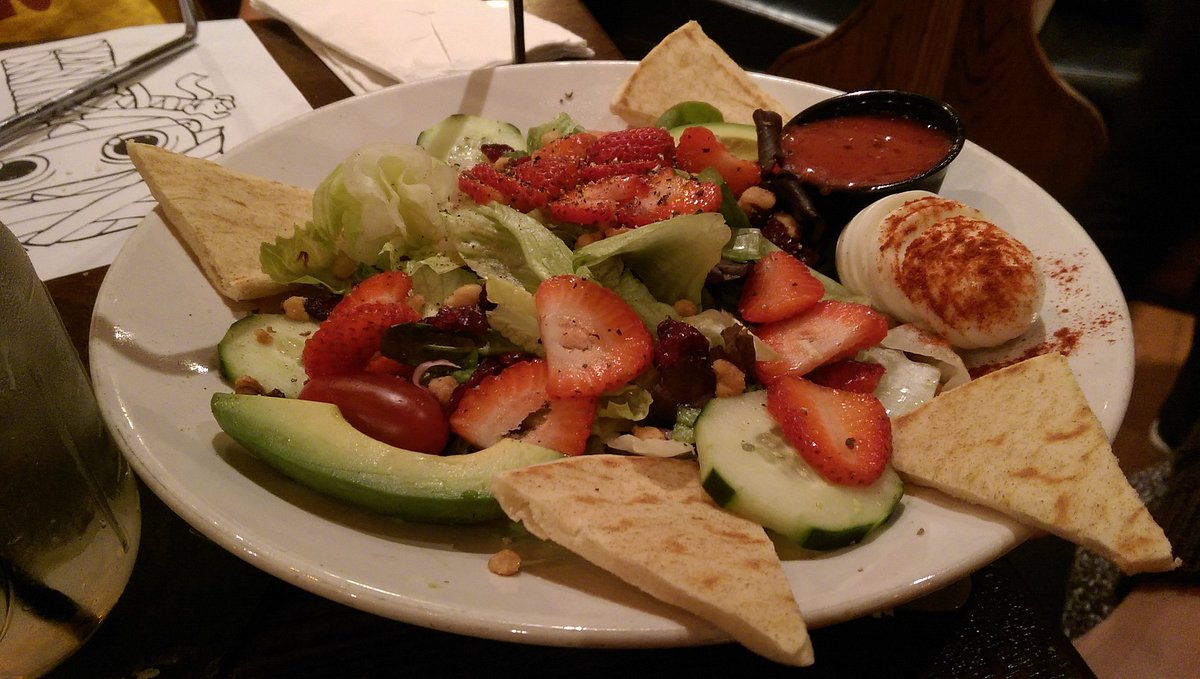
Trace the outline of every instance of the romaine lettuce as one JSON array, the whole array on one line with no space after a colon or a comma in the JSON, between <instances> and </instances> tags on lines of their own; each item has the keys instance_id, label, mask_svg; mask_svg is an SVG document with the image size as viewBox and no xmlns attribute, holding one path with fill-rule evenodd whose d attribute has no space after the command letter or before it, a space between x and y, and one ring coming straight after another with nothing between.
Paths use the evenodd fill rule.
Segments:
<instances>
[{"instance_id":1,"label":"romaine lettuce","mask_svg":"<svg viewBox=\"0 0 1200 679\"><path fill-rule=\"evenodd\" d=\"M587 245L574 252L575 267L592 266L613 257L620 258L627 268L637 275L657 300L669 304L685 299L700 304L702 289L708 272L720 261L722 250L730 238L730 230L720 215L714 212L679 216L630 230Z\"/></svg>"},{"instance_id":2,"label":"romaine lettuce","mask_svg":"<svg viewBox=\"0 0 1200 679\"><path fill-rule=\"evenodd\" d=\"M446 222L451 243L456 252L477 275L486 280L499 277L517 283L532 293L542 281L555 275L575 273L570 248L559 238L534 218L510 207L493 203L485 206L473 206L455 211L447 215Z\"/></svg>"},{"instance_id":3,"label":"romaine lettuce","mask_svg":"<svg viewBox=\"0 0 1200 679\"><path fill-rule=\"evenodd\" d=\"M678 318L678 314L672 306L659 301L654 296L638 278L624 266L620 260L614 258L599 262L586 269L580 268L579 274L592 279L615 292L632 308L652 334L656 332L657 327L662 320L669 318Z\"/></svg>"},{"instance_id":4,"label":"romaine lettuce","mask_svg":"<svg viewBox=\"0 0 1200 679\"><path fill-rule=\"evenodd\" d=\"M543 353L540 337L540 331L533 294L517 283L502 277L493 277L486 282L486 290L487 300L496 306L486 312L489 326L498 332L515 345L528 352L538 355Z\"/></svg>"}]
</instances>

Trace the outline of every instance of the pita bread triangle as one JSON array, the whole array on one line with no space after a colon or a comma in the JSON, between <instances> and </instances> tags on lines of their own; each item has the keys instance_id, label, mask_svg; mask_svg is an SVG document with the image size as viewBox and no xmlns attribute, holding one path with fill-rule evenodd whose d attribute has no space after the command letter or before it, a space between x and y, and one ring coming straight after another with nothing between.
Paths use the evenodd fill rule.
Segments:
<instances>
[{"instance_id":1,"label":"pita bread triangle","mask_svg":"<svg viewBox=\"0 0 1200 679\"><path fill-rule=\"evenodd\" d=\"M789 117L782 104L761 89L735 61L705 34L695 20L688 22L665 37L645 55L621 87L610 104L610 110L632 126L650 126L670 107L685 101L703 100L719 109L727 122L750 124L755 108L778 112L785 120Z\"/></svg>"},{"instance_id":2,"label":"pita bread triangle","mask_svg":"<svg viewBox=\"0 0 1200 679\"><path fill-rule=\"evenodd\" d=\"M906 481L936 488L954 497L997 510L1084 547L1116 563L1126 573L1170 570L1176 566L1170 543L1122 472L1101 425L1090 408L1064 356L1048 353L998 370L940 395L919 408L893 421L893 465Z\"/></svg>"},{"instance_id":3,"label":"pita bread triangle","mask_svg":"<svg viewBox=\"0 0 1200 679\"><path fill-rule=\"evenodd\" d=\"M719 509L700 485L698 465L685 460L613 455L585 455L501 473L493 480L492 491L509 517L522 522L532 534L561 545L655 597L717 625L750 650L778 662L793 665L810 665L814 655L807 631L773 545L761 526Z\"/></svg>"},{"instance_id":4,"label":"pita bread triangle","mask_svg":"<svg viewBox=\"0 0 1200 679\"><path fill-rule=\"evenodd\" d=\"M151 145L130 142L128 149L129 156L161 208L165 217L198 261L204 274L221 294L233 300L256 299L285 291L288 287L277 283L261 270L259 255L261 244L292 233L296 225L305 223L312 218L312 191L231 170L209 160L190 157Z\"/></svg>"}]
</instances>

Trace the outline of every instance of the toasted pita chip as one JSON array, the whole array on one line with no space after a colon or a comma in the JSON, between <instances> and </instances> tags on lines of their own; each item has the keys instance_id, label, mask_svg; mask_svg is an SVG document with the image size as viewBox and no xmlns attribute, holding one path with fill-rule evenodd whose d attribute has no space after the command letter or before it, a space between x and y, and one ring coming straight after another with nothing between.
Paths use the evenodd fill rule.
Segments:
<instances>
[{"instance_id":1,"label":"toasted pita chip","mask_svg":"<svg viewBox=\"0 0 1200 679\"><path fill-rule=\"evenodd\" d=\"M1168 540L1124 475L1105 435L1064 357L1058 354L1047 354L1009 366L946 392L893 422L893 465L907 481L936 488L952 496L1001 511L1020 521L1067 539L1113 561L1126 573L1170 570L1176 566Z\"/></svg>"},{"instance_id":2,"label":"toasted pita chip","mask_svg":"<svg viewBox=\"0 0 1200 679\"><path fill-rule=\"evenodd\" d=\"M492 491L509 517L522 522L532 534L559 544L661 600L684 609L722 628L747 648L777 662L801 666L813 663L813 652L805 626L773 545L761 526L719 509L701 487L696 463L683 460L612 455L586 455L501 473L493 480Z\"/></svg>"},{"instance_id":3,"label":"toasted pita chip","mask_svg":"<svg viewBox=\"0 0 1200 679\"><path fill-rule=\"evenodd\" d=\"M230 170L209 160L190 157L147 144L129 143L129 155L171 225L198 261L207 278L222 295L234 300L256 299L285 291L288 287L275 282L260 269L259 254L261 243L292 234L296 225L306 223L312 217L312 191Z\"/></svg>"},{"instance_id":4,"label":"toasted pita chip","mask_svg":"<svg viewBox=\"0 0 1200 679\"><path fill-rule=\"evenodd\" d=\"M705 101L720 110L727 122L752 124L754 110L760 108L777 112L786 120L790 118L783 105L761 89L735 61L704 33L697 22L690 21L668 35L643 58L618 91L610 105L610 110L632 126L652 125L669 107L684 101Z\"/></svg>"}]
</instances>

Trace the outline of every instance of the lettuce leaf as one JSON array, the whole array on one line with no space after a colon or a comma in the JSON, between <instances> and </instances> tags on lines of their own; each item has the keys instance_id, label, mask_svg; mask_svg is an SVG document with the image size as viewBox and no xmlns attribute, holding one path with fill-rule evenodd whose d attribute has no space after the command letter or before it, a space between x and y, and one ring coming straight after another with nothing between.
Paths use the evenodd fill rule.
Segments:
<instances>
[{"instance_id":1,"label":"lettuce leaf","mask_svg":"<svg viewBox=\"0 0 1200 679\"><path fill-rule=\"evenodd\" d=\"M538 355L544 353L540 340L540 333L533 294L517 283L503 277L493 277L486 282L487 299L496 306L486 312L489 326L515 345L528 352Z\"/></svg>"},{"instance_id":2,"label":"lettuce leaf","mask_svg":"<svg viewBox=\"0 0 1200 679\"><path fill-rule=\"evenodd\" d=\"M717 309L707 309L696 314L679 319L699 330L708 340L711 347L720 347L725 348L725 340L723 334L727 328L735 326L746 327L738 318L728 311ZM756 336L752 335L757 360L779 360L779 355L775 350Z\"/></svg>"},{"instance_id":3,"label":"lettuce leaf","mask_svg":"<svg viewBox=\"0 0 1200 679\"><path fill-rule=\"evenodd\" d=\"M446 249L446 235L441 212L458 197L456 170L428 155L424 149L411 144L383 143L362 147L349 156L319 185L313 196L313 220L289 237L277 238L274 243L264 243L260 251L260 262L265 272L278 282L320 283L340 293L348 290L351 281L341 279L332 272L340 256L348 257L354 264L384 269L400 258L424 258Z\"/></svg>"},{"instance_id":4,"label":"lettuce leaf","mask_svg":"<svg viewBox=\"0 0 1200 679\"><path fill-rule=\"evenodd\" d=\"M825 289L825 294L822 299L856 303L871 307L871 300L867 296L856 294L835 280L810 267L810 271L822 284Z\"/></svg>"},{"instance_id":5,"label":"lettuce leaf","mask_svg":"<svg viewBox=\"0 0 1200 679\"><path fill-rule=\"evenodd\" d=\"M780 249L763 235L761 229L752 227L732 229L732 236L723 249L722 256L730 261L739 262L757 261L771 252Z\"/></svg>"},{"instance_id":6,"label":"lettuce leaf","mask_svg":"<svg viewBox=\"0 0 1200 679\"><path fill-rule=\"evenodd\" d=\"M704 125L710 123L721 123L725 121L722 112L711 104L701 101L684 101L671 106L655 121L654 126L671 129L688 125Z\"/></svg>"},{"instance_id":7,"label":"lettuce leaf","mask_svg":"<svg viewBox=\"0 0 1200 679\"><path fill-rule=\"evenodd\" d=\"M529 129L526 138L526 148L530 153L544 146L543 139L547 139L547 133L554 133L553 138L565 137L577 133L586 131L586 129L566 113L562 112L552 120Z\"/></svg>"},{"instance_id":8,"label":"lettuce leaf","mask_svg":"<svg viewBox=\"0 0 1200 679\"><path fill-rule=\"evenodd\" d=\"M337 234L320 229L310 221L304 226L297 225L290 237L277 237L274 243L263 242L260 246L259 260L261 269L275 281L286 284L295 283L323 286L336 293L348 293L354 279L340 276L334 273L334 265L338 261Z\"/></svg>"},{"instance_id":9,"label":"lettuce leaf","mask_svg":"<svg viewBox=\"0 0 1200 679\"><path fill-rule=\"evenodd\" d=\"M652 397L649 391L642 387L632 384L628 384L616 391L600 396L597 402L596 417L621 419L633 421L640 421L646 418L649 414Z\"/></svg>"},{"instance_id":10,"label":"lettuce leaf","mask_svg":"<svg viewBox=\"0 0 1200 679\"><path fill-rule=\"evenodd\" d=\"M493 203L485 206L473 206L455 211L447 215L446 222L451 243L457 253L475 273L484 279L503 278L520 285L532 294L542 281L555 275L575 273L570 248L558 237L534 218L510 207Z\"/></svg>"},{"instance_id":11,"label":"lettuce leaf","mask_svg":"<svg viewBox=\"0 0 1200 679\"><path fill-rule=\"evenodd\" d=\"M910 360L903 352L876 346L860 352L856 359L884 365L885 371L874 392L890 417L894 418L909 412L935 397L941 376L939 369L935 366Z\"/></svg>"},{"instance_id":12,"label":"lettuce leaf","mask_svg":"<svg viewBox=\"0 0 1200 679\"><path fill-rule=\"evenodd\" d=\"M659 323L666 318L677 319L679 315L672 306L657 300L640 280L617 259L610 259L598 263L588 269L581 268L577 273L584 277L589 277L618 294L636 313L650 332L654 334Z\"/></svg>"},{"instance_id":13,"label":"lettuce leaf","mask_svg":"<svg viewBox=\"0 0 1200 679\"><path fill-rule=\"evenodd\" d=\"M404 271L412 279L413 293L423 298L422 316L430 316L437 312L441 302L451 293L463 285L480 282L473 272L444 255L439 254L419 260L404 260L395 262L392 268Z\"/></svg>"},{"instance_id":14,"label":"lettuce leaf","mask_svg":"<svg viewBox=\"0 0 1200 679\"><path fill-rule=\"evenodd\" d=\"M440 213L457 195L457 172L414 144L373 144L358 150L339 166L317 189L314 196L314 223L340 232L340 246L355 262L376 263L386 244L409 256L439 252L445 245L445 232Z\"/></svg>"},{"instance_id":15,"label":"lettuce leaf","mask_svg":"<svg viewBox=\"0 0 1200 679\"><path fill-rule=\"evenodd\" d=\"M618 258L639 278L658 301L671 304L683 298L699 304L701 300L701 291L708 273L720 260L722 250L730 238L730 231L720 214L706 213L680 216L627 231L584 246L574 253L575 267L591 267L610 258Z\"/></svg>"}]
</instances>

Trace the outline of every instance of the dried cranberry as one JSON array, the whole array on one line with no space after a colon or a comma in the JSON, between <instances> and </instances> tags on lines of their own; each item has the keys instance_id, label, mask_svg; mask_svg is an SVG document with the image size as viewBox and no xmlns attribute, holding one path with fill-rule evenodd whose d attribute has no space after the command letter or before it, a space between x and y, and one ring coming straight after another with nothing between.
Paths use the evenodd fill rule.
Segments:
<instances>
[{"instance_id":1,"label":"dried cranberry","mask_svg":"<svg viewBox=\"0 0 1200 679\"><path fill-rule=\"evenodd\" d=\"M798 251L792 254L810 267L815 268L819 268L822 264L820 252L816 249L807 245L801 245Z\"/></svg>"},{"instance_id":2,"label":"dried cranberry","mask_svg":"<svg viewBox=\"0 0 1200 679\"><path fill-rule=\"evenodd\" d=\"M332 310L341 301L342 296L331 292L322 288L312 290L314 291L304 298L304 308L306 313L313 319L320 321L327 319Z\"/></svg>"},{"instance_id":3,"label":"dried cranberry","mask_svg":"<svg viewBox=\"0 0 1200 679\"><path fill-rule=\"evenodd\" d=\"M794 255L802 248L801 233L795 233L781 220L772 216L762 225L762 234L772 243L784 251Z\"/></svg>"},{"instance_id":4,"label":"dried cranberry","mask_svg":"<svg viewBox=\"0 0 1200 679\"><path fill-rule=\"evenodd\" d=\"M802 242L804 233L795 233L782 221L772 216L765 221L761 228L763 234L768 240L781 249L787 252L811 267L816 267L820 264L821 256L819 250L811 244Z\"/></svg>"},{"instance_id":5,"label":"dried cranberry","mask_svg":"<svg viewBox=\"0 0 1200 679\"><path fill-rule=\"evenodd\" d=\"M663 320L657 327L658 342L654 354L654 365L661 370L671 367L681 362L697 363L707 361L709 346L707 338L695 327L686 323L667 318Z\"/></svg>"},{"instance_id":6,"label":"dried cranberry","mask_svg":"<svg viewBox=\"0 0 1200 679\"><path fill-rule=\"evenodd\" d=\"M709 346L707 338L694 327L683 322L667 319L657 327L658 341L655 348L654 361L656 369L656 380L649 389L653 398L651 405L651 419L669 426L673 424L678 407L682 405L700 407L714 395L716 383L715 374L709 361Z\"/></svg>"},{"instance_id":7,"label":"dried cranberry","mask_svg":"<svg viewBox=\"0 0 1200 679\"><path fill-rule=\"evenodd\" d=\"M506 144L494 143L485 143L481 145L480 150L489 162L495 163L501 157L507 153L511 153L514 149L510 146Z\"/></svg>"},{"instance_id":8,"label":"dried cranberry","mask_svg":"<svg viewBox=\"0 0 1200 679\"><path fill-rule=\"evenodd\" d=\"M428 319L428 323L440 331L449 332L463 331L482 334L488 330L489 326L485 313L479 305L469 305L471 306L448 307L441 307L435 315Z\"/></svg>"}]
</instances>

